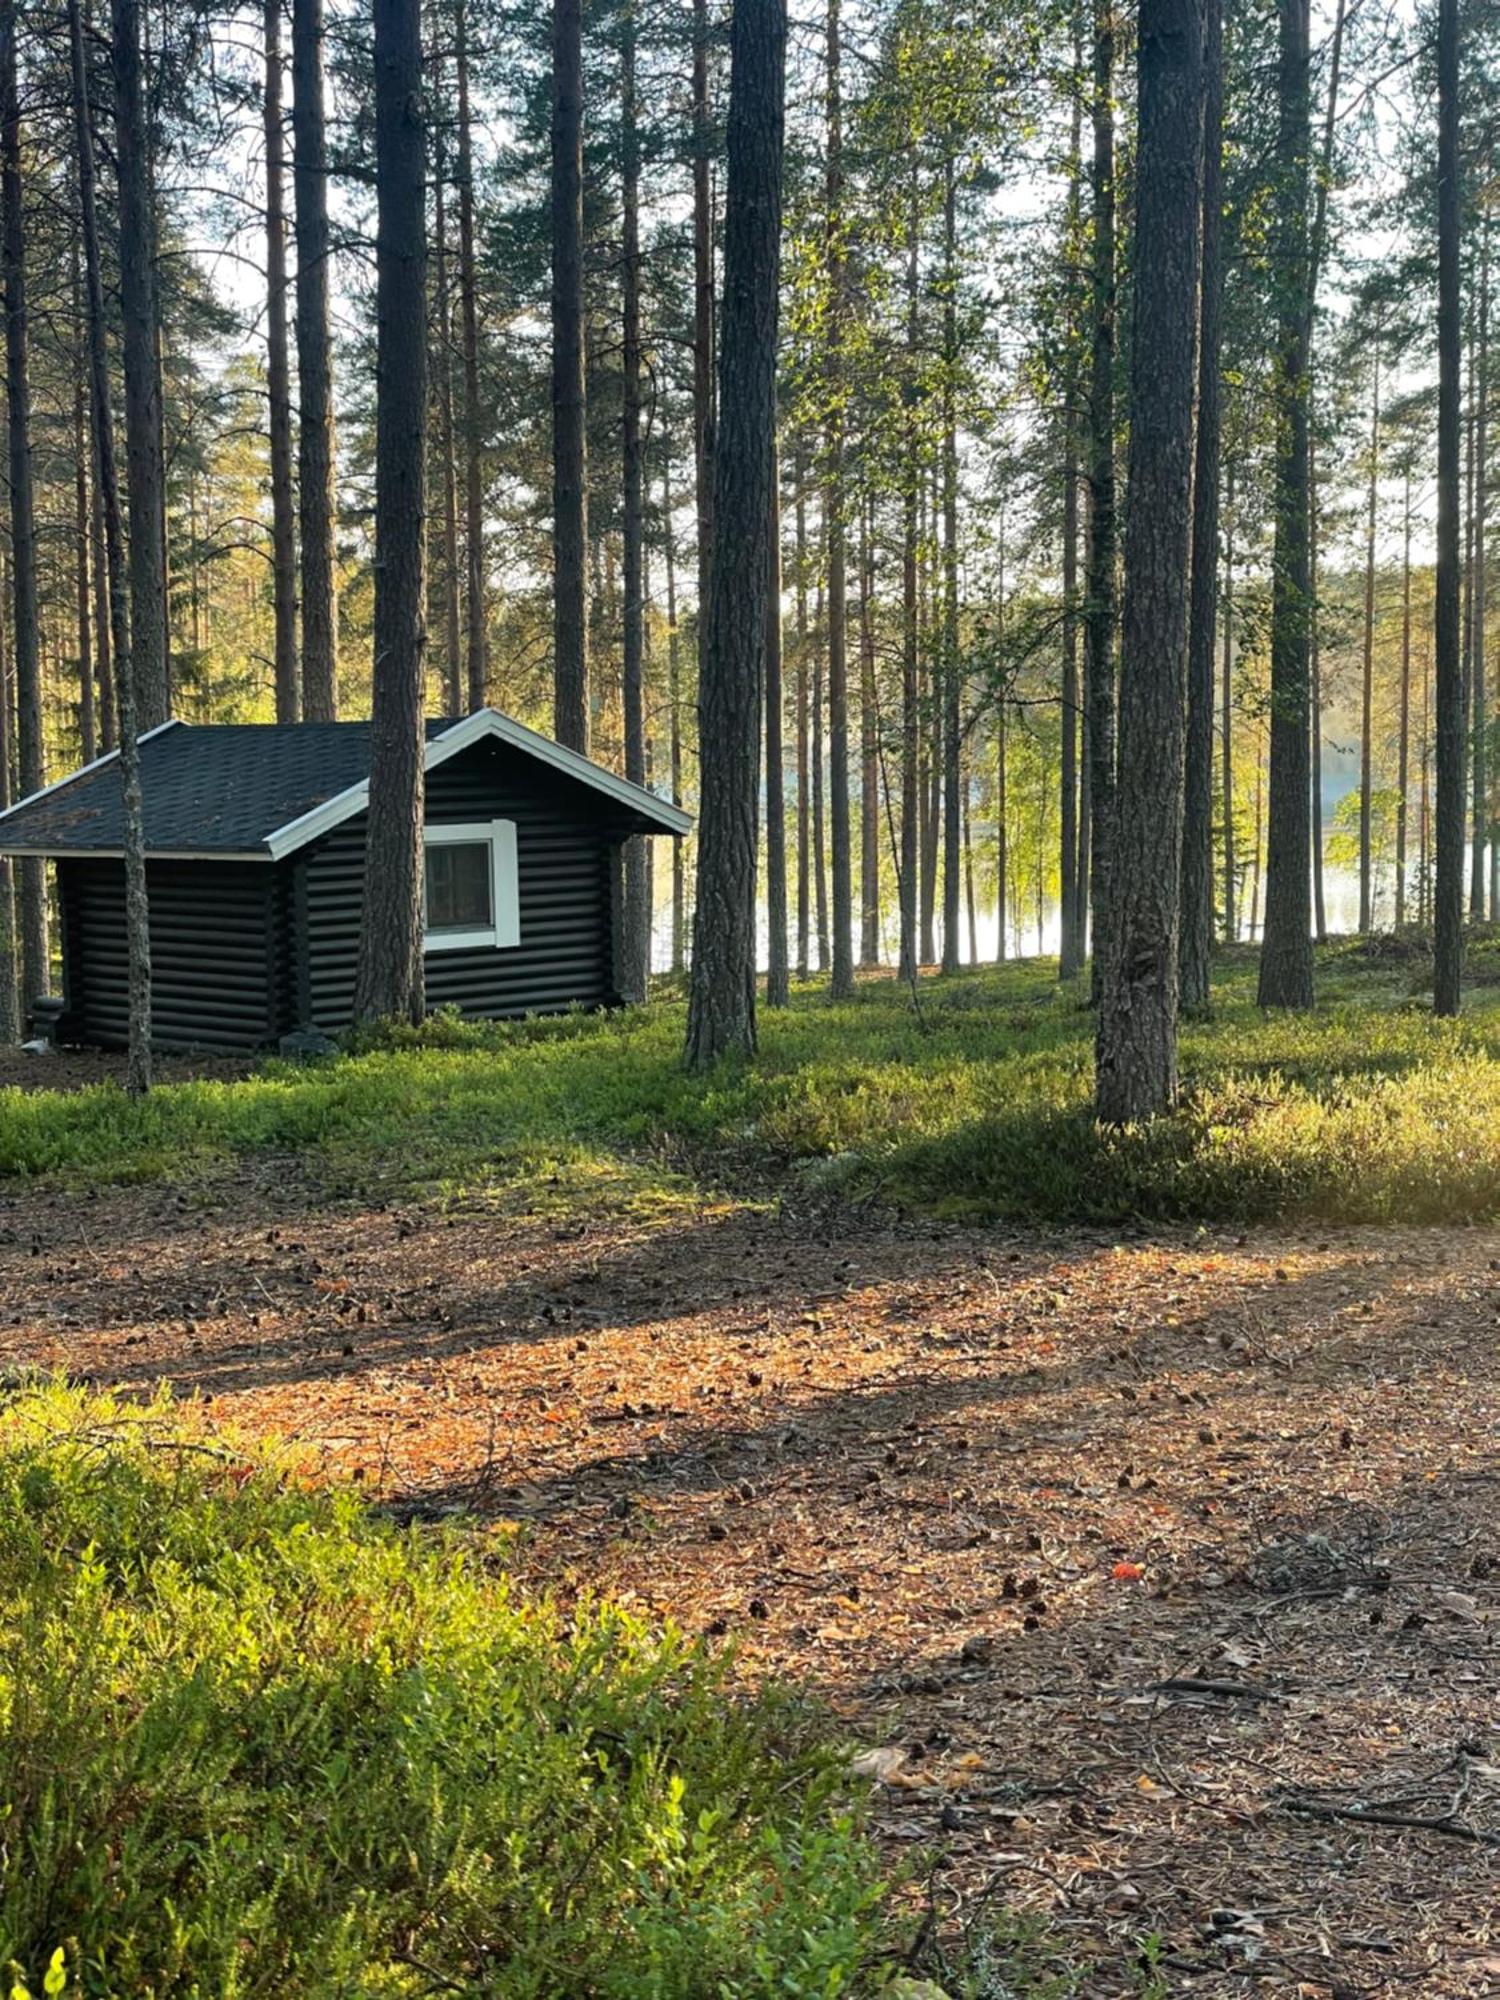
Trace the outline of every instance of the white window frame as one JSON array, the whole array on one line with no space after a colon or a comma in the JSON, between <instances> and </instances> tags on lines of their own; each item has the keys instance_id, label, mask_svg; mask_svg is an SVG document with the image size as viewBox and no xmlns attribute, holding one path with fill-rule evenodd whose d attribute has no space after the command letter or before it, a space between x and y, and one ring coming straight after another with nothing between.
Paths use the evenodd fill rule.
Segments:
<instances>
[{"instance_id":1,"label":"white window frame","mask_svg":"<svg viewBox=\"0 0 1500 2000\"><path fill-rule=\"evenodd\" d=\"M424 950L429 953L463 950L516 948L520 940L516 823L503 818L485 822L428 824L424 830L424 847L447 845L488 845L490 852L491 907L494 921L491 925L433 933L426 930L424 861Z\"/></svg>"}]
</instances>

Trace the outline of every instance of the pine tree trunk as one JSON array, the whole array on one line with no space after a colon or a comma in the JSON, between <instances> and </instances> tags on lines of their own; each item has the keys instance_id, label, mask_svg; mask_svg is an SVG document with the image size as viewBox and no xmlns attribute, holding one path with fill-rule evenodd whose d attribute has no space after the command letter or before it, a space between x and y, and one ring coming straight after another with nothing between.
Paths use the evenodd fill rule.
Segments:
<instances>
[{"instance_id":1,"label":"pine tree trunk","mask_svg":"<svg viewBox=\"0 0 1500 2000\"><path fill-rule=\"evenodd\" d=\"M826 102L825 248L829 319L827 337L828 420L825 441L825 514L827 570L831 970L831 993L836 1000L852 995L854 985L848 698L847 691L847 530L845 516L845 378L844 347L847 309L844 234L844 197L842 85L842 43L840 0L828 0L826 23Z\"/></svg>"},{"instance_id":2,"label":"pine tree trunk","mask_svg":"<svg viewBox=\"0 0 1500 2000\"><path fill-rule=\"evenodd\" d=\"M488 620L484 546L483 475L484 420L478 380L478 313L467 0L457 0L455 25L458 98L458 178L460 213L459 270L464 382L465 517L467 608L467 707L475 713L488 703Z\"/></svg>"},{"instance_id":3,"label":"pine tree trunk","mask_svg":"<svg viewBox=\"0 0 1500 2000\"><path fill-rule=\"evenodd\" d=\"M581 0L553 0L552 197L552 386L554 433L554 732L558 742L586 754L589 744L587 557L588 553L587 450L583 253L583 81Z\"/></svg>"},{"instance_id":4,"label":"pine tree trunk","mask_svg":"<svg viewBox=\"0 0 1500 2000\"><path fill-rule=\"evenodd\" d=\"M263 13L264 57L263 127L265 152L267 265L266 310L268 423L272 514L272 567L275 713L278 723L301 720L300 664L297 646L297 591L292 417L287 310L287 238L285 192L285 148L281 31L283 0L265 0Z\"/></svg>"},{"instance_id":5,"label":"pine tree trunk","mask_svg":"<svg viewBox=\"0 0 1500 2000\"><path fill-rule=\"evenodd\" d=\"M689 1065L698 1069L729 1053L752 1054L755 1044L757 816L764 646L773 563L777 330L780 282L786 17L785 0L738 0L732 19L724 258L724 314L718 404L722 420L714 454L714 519L718 528L711 582L707 660L699 697L701 788L697 905L686 1052Z\"/></svg>"},{"instance_id":6,"label":"pine tree trunk","mask_svg":"<svg viewBox=\"0 0 1500 2000\"><path fill-rule=\"evenodd\" d=\"M1186 742L1179 959L1181 1009L1198 1015L1209 1008L1214 921L1213 838L1215 654L1219 541L1219 490L1221 435L1221 330L1223 295L1222 220L1223 0L1205 0L1203 180L1199 301L1198 400L1194 474L1188 658L1188 709Z\"/></svg>"},{"instance_id":7,"label":"pine tree trunk","mask_svg":"<svg viewBox=\"0 0 1500 2000\"><path fill-rule=\"evenodd\" d=\"M830 941L827 843L825 714L823 633L825 629L823 593L820 585L813 629L814 661L811 701L812 811L815 920L819 971L826 975L830 967ZM827 544L820 533L820 549Z\"/></svg>"},{"instance_id":8,"label":"pine tree trunk","mask_svg":"<svg viewBox=\"0 0 1500 2000\"><path fill-rule=\"evenodd\" d=\"M768 943L766 997L769 1006L785 1006L789 1000L788 912L783 700L783 637L781 599L781 505L779 465L772 468L770 540L771 573L767 590L764 675L767 902Z\"/></svg>"},{"instance_id":9,"label":"pine tree trunk","mask_svg":"<svg viewBox=\"0 0 1500 2000\"><path fill-rule=\"evenodd\" d=\"M668 641L669 776L672 803L683 805L681 649L676 587L676 563L670 457L664 451L662 477L663 533L666 574ZM672 841L672 888L670 956L672 973L680 976L686 964L686 875L684 841Z\"/></svg>"},{"instance_id":10,"label":"pine tree trunk","mask_svg":"<svg viewBox=\"0 0 1500 2000\"><path fill-rule=\"evenodd\" d=\"M956 971L960 962L962 785L961 673L958 608L958 502L956 397L957 343L957 272L955 164L950 150L944 160L943 249L942 511L943 533L942 685L943 695L943 971Z\"/></svg>"},{"instance_id":11,"label":"pine tree trunk","mask_svg":"<svg viewBox=\"0 0 1500 2000\"><path fill-rule=\"evenodd\" d=\"M377 234L376 468L371 767L355 1014L359 1019L420 1021L424 1012L422 897L424 787L425 625L424 530L427 405L426 143L419 0L374 0L374 47Z\"/></svg>"},{"instance_id":12,"label":"pine tree trunk","mask_svg":"<svg viewBox=\"0 0 1500 2000\"><path fill-rule=\"evenodd\" d=\"M641 262L639 219L640 150L637 113L635 23L632 1L628 0L621 24L621 135L623 228L622 546L623 589L622 676L625 776L639 785L646 782L644 635L644 486L642 423ZM638 836L626 842L623 859L624 889L621 917L620 995L629 1004L643 1004L649 996L651 924L648 838Z\"/></svg>"},{"instance_id":13,"label":"pine tree trunk","mask_svg":"<svg viewBox=\"0 0 1500 2000\"><path fill-rule=\"evenodd\" d=\"M1309 443L1308 562L1310 601L1308 609L1309 634L1310 728L1310 814L1314 924L1315 936L1320 943L1327 940L1324 851L1324 822L1322 796L1322 769L1324 740L1321 647L1322 624L1319 603L1320 577L1320 504L1318 476L1311 435Z\"/></svg>"},{"instance_id":14,"label":"pine tree trunk","mask_svg":"<svg viewBox=\"0 0 1500 2000\"><path fill-rule=\"evenodd\" d=\"M74 530L73 538L80 735L84 763L93 762L99 753L97 700L93 662L89 525L90 507L87 352L84 325L81 254L76 238L70 251L73 305L76 329L72 347L73 381Z\"/></svg>"},{"instance_id":15,"label":"pine tree trunk","mask_svg":"<svg viewBox=\"0 0 1500 2000\"><path fill-rule=\"evenodd\" d=\"M128 1028L127 1087L133 1096L146 1094L151 1082L151 957L138 717L127 608L125 558L113 431L110 366L96 200L92 121L80 0L68 0L75 143L78 161L81 232L85 266L92 417L99 503L118 717L124 853Z\"/></svg>"},{"instance_id":16,"label":"pine tree trunk","mask_svg":"<svg viewBox=\"0 0 1500 2000\"><path fill-rule=\"evenodd\" d=\"M1489 212L1486 208L1481 226L1480 280L1477 337L1477 380L1474 417L1476 473L1474 500L1474 555L1472 569L1470 733L1472 741L1472 783L1473 791L1469 915L1473 921L1482 921L1486 913L1486 850L1489 833L1486 716L1486 584L1488 452L1488 342L1490 297Z\"/></svg>"},{"instance_id":17,"label":"pine tree trunk","mask_svg":"<svg viewBox=\"0 0 1500 2000\"><path fill-rule=\"evenodd\" d=\"M697 562L698 662L700 681L707 662L709 604L714 540L714 489L715 399L714 366L715 311L711 109L709 87L709 22L707 0L693 0L692 80L694 313L693 318L693 396Z\"/></svg>"},{"instance_id":18,"label":"pine tree trunk","mask_svg":"<svg viewBox=\"0 0 1500 2000\"><path fill-rule=\"evenodd\" d=\"M878 966L880 959L880 800L876 677L875 592L875 563L872 520L873 502L868 500L861 505L859 563L860 589L858 620L860 655L861 836L860 847L860 965L869 968Z\"/></svg>"},{"instance_id":19,"label":"pine tree trunk","mask_svg":"<svg viewBox=\"0 0 1500 2000\"><path fill-rule=\"evenodd\" d=\"M1405 471L1404 494L1402 585L1402 618L1395 849L1395 926L1399 931L1406 922L1408 808L1410 736L1410 686L1412 615L1411 594L1411 469L1409 461Z\"/></svg>"},{"instance_id":20,"label":"pine tree trunk","mask_svg":"<svg viewBox=\"0 0 1500 2000\"><path fill-rule=\"evenodd\" d=\"M795 538L796 583L795 588L796 643L797 855L796 961L798 978L805 981L810 975L809 954L812 916L811 889L812 830L810 796L812 783L809 702L809 634L807 608L807 545L805 492L807 473L805 446L799 436L796 455Z\"/></svg>"},{"instance_id":21,"label":"pine tree trunk","mask_svg":"<svg viewBox=\"0 0 1500 2000\"><path fill-rule=\"evenodd\" d=\"M442 460L442 557L444 644L442 670L444 715L457 719L465 713L466 672L463 650L457 490L457 441L452 356L453 337L448 233L445 119L434 119L434 220L432 254L435 262L439 444ZM434 58L433 94L435 103L443 103L443 72L440 47Z\"/></svg>"},{"instance_id":22,"label":"pine tree trunk","mask_svg":"<svg viewBox=\"0 0 1500 2000\"><path fill-rule=\"evenodd\" d=\"M1007 926L1009 869L1007 702L1002 694L997 713L996 754L996 781L997 803L996 828L997 913L997 964L1004 964L1007 959Z\"/></svg>"},{"instance_id":23,"label":"pine tree trunk","mask_svg":"<svg viewBox=\"0 0 1500 2000\"><path fill-rule=\"evenodd\" d=\"M294 221L296 254L295 321L298 373L298 521L301 569L302 712L308 721L334 720L338 713L335 548L336 501L330 293L331 289L325 90L324 0L292 0L293 146Z\"/></svg>"},{"instance_id":24,"label":"pine tree trunk","mask_svg":"<svg viewBox=\"0 0 1500 2000\"><path fill-rule=\"evenodd\" d=\"M106 535L102 504L98 438L94 432L91 390L89 443L91 472L90 529L94 638L100 701L101 750L107 752L118 747L119 739L111 625L110 587L106 548Z\"/></svg>"},{"instance_id":25,"label":"pine tree trunk","mask_svg":"<svg viewBox=\"0 0 1500 2000\"><path fill-rule=\"evenodd\" d=\"M0 854L0 1047L10 1046L21 1040L22 1016L19 981L19 960L14 865L10 856ZM4 615L0 610L0 814L15 803L11 775L14 727L13 685L6 653ZM0 605L4 604L6 578L3 563L0 559Z\"/></svg>"},{"instance_id":26,"label":"pine tree trunk","mask_svg":"<svg viewBox=\"0 0 1500 2000\"><path fill-rule=\"evenodd\" d=\"M900 977L910 984L916 981L919 963L918 945L921 808L920 773L921 697L918 608L919 521L918 388L920 321L920 244L919 187L913 154L907 234L906 287L907 314L904 395L906 414L905 461L902 472L902 735L900 861Z\"/></svg>"},{"instance_id":27,"label":"pine tree trunk","mask_svg":"<svg viewBox=\"0 0 1500 2000\"><path fill-rule=\"evenodd\" d=\"M21 121L17 79L15 0L0 3L0 228L0 264L3 268L9 460L13 655L16 693L19 793L24 798L45 783L42 694L32 451L28 305L25 260L26 240L23 208ZM22 1017L51 985L45 862L25 857L18 864Z\"/></svg>"},{"instance_id":28,"label":"pine tree trunk","mask_svg":"<svg viewBox=\"0 0 1500 2000\"><path fill-rule=\"evenodd\" d=\"M1115 659L1115 578L1117 538L1114 460L1114 382L1116 315L1114 120L1115 0L1094 0L1091 194L1092 233L1088 423L1088 492L1084 677L1090 807L1089 858L1094 1002L1098 1004L1103 957L1108 947L1114 807L1116 712Z\"/></svg>"},{"instance_id":29,"label":"pine tree trunk","mask_svg":"<svg viewBox=\"0 0 1500 2000\"><path fill-rule=\"evenodd\" d=\"M1310 483L1308 402L1309 264L1307 223L1309 154L1309 0L1281 0L1277 151L1279 172L1276 263L1279 285L1271 653L1271 689L1265 908L1258 995L1261 1006L1297 1008L1312 1005L1310 675L1309 626L1312 591L1309 552Z\"/></svg>"},{"instance_id":30,"label":"pine tree trunk","mask_svg":"<svg viewBox=\"0 0 1500 2000\"><path fill-rule=\"evenodd\" d=\"M1459 141L1459 21L1457 0L1439 0L1437 43L1438 101L1437 196L1438 278L1438 359L1439 363L1436 586L1434 643L1436 660L1436 878L1434 888L1434 1012L1454 1017L1460 1009L1463 952L1462 909L1465 826L1465 710L1459 617L1461 195Z\"/></svg>"},{"instance_id":31,"label":"pine tree trunk","mask_svg":"<svg viewBox=\"0 0 1500 2000\"><path fill-rule=\"evenodd\" d=\"M1074 6L1066 229L1068 318L1064 387L1062 569L1063 601L1059 779L1059 980L1075 979L1082 968L1082 911L1078 880L1079 846L1078 748L1080 711L1078 643L1079 431L1080 356L1078 350L1080 303L1076 263L1081 247L1082 120L1084 83L1083 18L1081 6Z\"/></svg>"},{"instance_id":32,"label":"pine tree trunk","mask_svg":"<svg viewBox=\"0 0 1500 2000\"><path fill-rule=\"evenodd\" d=\"M1153 1117L1170 1107L1177 1090L1178 941L1191 535L1196 329L1203 167L1203 0L1143 0L1139 22L1136 253L1129 462L1131 502L1125 530L1115 864L1100 989L1096 1049L1096 1107L1103 1122L1121 1125Z\"/></svg>"},{"instance_id":33,"label":"pine tree trunk","mask_svg":"<svg viewBox=\"0 0 1500 2000\"><path fill-rule=\"evenodd\" d=\"M1372 350L1373 364L1370 448L1367 485L1366 544L1363 609L1359 809L1359 933L1367 936L1373 927L1373 885L1372 852L1374 643L1377 503L1379 466L1380 380L1378 343Z\"/></svg>"},{"instance_id":34,"label":"pine tree trunk","mask_svg":"<svg viewBox=\"0 0 1500 2000\"><path fill-rule=\"evenodd\" d=\"M1231 459L1224 468L1226 520L1221 657L1221 796L1223 820L1224 866L1223 890L1224 938L1231 944L1238 940L1238 921L1234 814L1232 669L1234 654L1233 625L1234 582L1234 464Z\"/></svg>"}]
</instances>

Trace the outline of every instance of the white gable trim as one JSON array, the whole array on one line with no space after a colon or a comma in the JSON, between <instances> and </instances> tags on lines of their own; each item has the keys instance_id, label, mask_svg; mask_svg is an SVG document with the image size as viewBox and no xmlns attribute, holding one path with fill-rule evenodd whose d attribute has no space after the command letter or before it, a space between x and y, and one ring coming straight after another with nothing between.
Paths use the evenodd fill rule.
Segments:
<instances>
[{"instance_id":1,"label":"white gable trim","mask_svg":"<svg viewBox=\"0 0 1500 2000\"><path fill-rule=\"evenodd\" d=\"M69 786L81 779L118 760L120 751L114 748L84 766L32 792L0 813L0 826L6 820L40 800ZM181 718L170 718L165 722L137 736L137 743L142 744L171 729L182 725ZM70 848L63 851L83 853L88 850Z\"/></svg>"},{"instance_id":2,"label":"white gable trim","mask_svg":"<svg viewBox=\"0 0 1500 2000\"><path fill-rule=\"evenodd\" d=\"M429 772L487 737L503 741L651 820L665 833L686 834L693 825L689 815L645 789L614 774L493 709L481 709L426 742L423 767ZM272 859L279 861L368 808L370 780L364 779L272 832L265 840Z\"/></svg>"}]
</instances>

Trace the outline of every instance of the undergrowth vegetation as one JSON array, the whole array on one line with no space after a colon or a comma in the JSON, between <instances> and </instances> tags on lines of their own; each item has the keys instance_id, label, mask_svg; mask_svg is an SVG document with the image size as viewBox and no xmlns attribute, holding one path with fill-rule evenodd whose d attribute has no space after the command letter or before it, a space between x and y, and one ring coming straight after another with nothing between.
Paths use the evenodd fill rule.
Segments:
<instances>
[{"instance_id":1,"label":"undergrowth vegetation","mask_svg":"<svg viewBox=\"0 0 1500 2000\"><path fill-rule=\"evenodd\" d=\"M604 1607L563 1610L512 1596L478 1544L384 1525L347 1493L310 1488L290 1463L187 1426L167 1402L135 1407L46 1383L11 1393L0 1411L0 1965L6 1990L73 1994L386 2000L448 1991L505 2000L578 1993L609 2000L711 2000L871 1991L881 1984L882 1888L842 1766L806 1713L782 1698L734 1699L700 1650Z\"/></svg>"},{"instance_id":2,"label":"undergrowth vegetation","mask_svg":"<svg viewBox=\"0 0 1500 2000\"><path fill-rule=\"evenodd\" d=\"M809 987L784 1012L763 1011L759 1060L697 1079L681 1070L681 1008L669 997L642 1014L487 1025L444 1019L305 1067L273 1062L246 1081L172 1084L137 1104L115 1089L0 1094L0 1173L125 1179L180 1175L239 1152L292 1152L345 1186L415 1184L537 1204L670 1208L706 1185L770 1193L787 1181L940 1213L1046 1222L1184 1218L1252 1220L1287 1215L1351 1221L1463 1219L1500 1216L1500 948L1486 937L1472 955L1476 980L1460 1022L1434 1022L1426 1002L1427 960L1418 942L1379 940L1338 944L1320 954L1320 1005L1307 1015L1265 1016L1253 1006L1253 955L1230 952L1219 965L1212 1017L1185 1025L1181 1109L1145 1131L1101 1132L1090 1116L1092 1020L1079 990L1058 987L1051 965L1036 963L924 982L918 1002L893 979L872 980L841 1007Z\"/></svg>"}]
</instances>

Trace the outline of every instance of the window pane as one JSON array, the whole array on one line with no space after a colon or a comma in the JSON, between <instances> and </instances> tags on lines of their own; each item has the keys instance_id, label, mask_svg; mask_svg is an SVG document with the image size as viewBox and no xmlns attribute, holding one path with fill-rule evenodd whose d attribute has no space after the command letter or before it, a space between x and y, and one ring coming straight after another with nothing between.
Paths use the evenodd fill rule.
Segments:
<instances>
[{"instance_id":1,"label":"window pane","mask_svg":"<svg viewBox=\"0 0 1500 2000\"><path fill-rule=\"evenodd\" d=\"M439 843L426 849L426 922L428 931L486 928L493 924L491 897L491 852L489 843Z\"/></svg>"}]
</instances>

